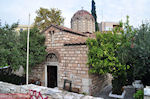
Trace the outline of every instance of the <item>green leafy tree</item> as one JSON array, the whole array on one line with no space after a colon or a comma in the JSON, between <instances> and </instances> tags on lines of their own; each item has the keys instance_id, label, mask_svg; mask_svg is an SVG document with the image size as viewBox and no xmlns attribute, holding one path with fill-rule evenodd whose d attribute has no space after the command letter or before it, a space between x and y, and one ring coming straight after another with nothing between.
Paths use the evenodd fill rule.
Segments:
<instances>
[{"instance_id":1,"label":"green leafy tree","mask_svg":"<svg viewBox=\"0 0 150 99\"><path fill-rule=\"evenodd\" d=\"M40 8L40 9L36 11L37 16L36 16L35 20L34 25L40 29L41 30L43 30L51 24L62 25L64 23L64 19L61 15L61 10L60 10L53 8L49 9L51 10L44 8Z\"/></svg>"},{"instance_id":2,"label":"green leafy tree","mask_svg":"<svg viewBox=\"0 0 150 99\"><path fill-rule=\"evenodd\" d=\"M121 62L122 63L130 66L129 70L128 68L127 71L127 77L130 85L132 83L134 79L141 79L145 85L149 85L150 83L150 81L146 79L150 76L150 63L149 59L150 55L149 48L150 50L149 37L150 39L150 34L149 29L150 31L150 25L148 24L142 24L139 28L135 29L132 32L132 28L128 23L129 21L127 20L125 30L126 36L124 36L124 41L126 41L119 49L118 53L120 53L119 55L119 59Z\"/></svg>"},{"instance_id":3,"label":"green leafy tree","mask_svg":"<svg viewBox=\"0 0 150 99\"><path fill-rule=\"evenodd\" d=\"M149 44L150 36L150 25L148 24L142 24L139 29L136 30L136 33L133 39L132 45L132 49L129 51L132 51L132 55L133 63L132 61L134 68L135 66L134 71L134 73L135 79L139 79L143 80L143 83L146 84L150 85L150 81L146 80L148 79L146 78L150 76L150 59L149 61L150 57L150 42Z\"/></svg>"},{"instance_id":4,"label":"green leafy tree","mask_svg":"<svg viewBox=\"0 0 150 99\"><path fill-rule=\"evenodd\" d=\"M88 63L90 67L91 65L90 72L93 73L97 73L102 74L111 73L114 77L119 75L119 71L124 70L124 68L125 66L120 63L118 57L116 56L117 54L117 50L120 45L118 44L121 43L120 36L120 34L116 34L115 32L114 34L111 32L107 32L109 33L97 33L96 35L96 39L89 39L87 40L87 44L89 49L88 56Z\"/></svg>"},{"instance_id":5,"label":"green leafy tree","mask_svg":"<svg viewBox=\"0 0 150 99\"><path fill-rule=\"evenodd\" d=\"M133 54L131 50L133 49L131 48L133 44L132 45L132 41L136 31L135 30L132 26L129 25L129 16L127 16L127 19L125 23L123 24L124 28L122 32L121 31L122 35L123 35L121 41L122 39L122 43L121 45L118 49L117 54L118 52L119 61L123 64L127 66L128 66L128 68L126 67L127 78L126 83L127 84L132 84L133 80L134 80L133 71L134 70L133 63L134 59L132 58L132 54Z\"/></svg>"},{"instance_id":6,"label":"green leafy tree","mask_svg":"<svg viewBox=\"0 0 150 99\"><path fill-rule=\"evenodd\" d=\"M132 32L132 27L130 27L128 23L129 23L128 18L130 17L127 17L127 22L124 24L121 22L120 21L120 25L113 30L113 32L101 33L96 33L96 39L88 39L87 41L87 45L89 49L88 54L88 64L90 68L90 73L95 73L102 74L111 73L113 77L112 84L113 88L112 89L113 93L117 94L121 94L122 90L122 88L125 84L126 80L126 70L130 68L130 65L126 64L127 62L122 59L128 58L125 55L126 51L123 50L123 48L130 46L130 39L131 37L130 32ZM124 30L123 27L123 25L124 26Z\"/></svg>"},{"instance_id":7,"label":"green leafy tree","mask_svg":"<svg viewBox=\"0 0 150 99\"><path fill-rule=\"evenodd\" d=\"M95 20L95 31L99 31L97 19L96 10L95 2L96 1L92 0L92 8L91 12Z\"/></svg>"},{"instance_id":8,"label":"green leafy tree","mask_svg":"<svg viewBox=\"0 0 150 99\"><path fill-rule=\"evenodd\" d=\"M0 27L0 66L5 66L10 65L13 69L17 69L20 64L20 59L21 55L18 49L19 48L19 44L18 40L19 40L14 29L18 26L18 23L16 23L10 26L8 24L4 25L6 26Z\"/></svg>"},{"instance_id":9,"label":"green leafy tree","mask_svg":"<svg viewBox=\"0 0 150 99\"><path fill-rule=\"evenodd\" d=\"M109 32L107 33L97 33L96 35L96 39L89 39L87 40L87 44L89 49L88 54L88 64L90 67L90 73L95 73L102 74L111 73L114 79L112 82L113 89L113 93L117 94L121 94L122 92L122 88L125 83L125 72L126 66L120 63L119 58L117 56L117 50L120 45L121 41L121 39L120 34Z\"/></svg>"},{"instance_id":10,"label":"green leafy tree","mask_svg":"<svg viewBox=\"0 0 150 99\"><path fill-rule=\"evenodd\" d=\"M29 45L30 43L29 48L29 66L30 68L37 65L38 64L39 64L44 61L47 54L48 53L44 50L46 50L45 41L45 36L39 32L40 31L36 28L34 28L30 30L30 34ZM21 64L24 68L25 70L26 68L26 62L27 46L27 31L22 31L24 32L20 33L20 41L19 39L20 45L19 50L21 54L22 57L20 57L21 61L20 66Z\"/></svg>"},{"instance_id":11,"label":"green leafy tree","mask_svg":"<svg viewBox=\"0 0 150 99\"><path fill-rule=\"evenodd\" d=\"M3 27L0 27L0 66L4 66L8 65L12 67L11 68L15 70L18 69L19 69L20 66L23 66L25 70L26 68L26 61L27 37L27 31L23 31L22 34L21 32L19 37L15 31L16 26L17 28L17 24L13 24L12 26L7 25ZM45 37L41 34L37 28L32 28L30 32L30 44L29 63L29 67L31 67L35 66L40 63L45 59L47 52L45 50L46 48L44 44L45 42Z\"/></svg>"}]
</instances>

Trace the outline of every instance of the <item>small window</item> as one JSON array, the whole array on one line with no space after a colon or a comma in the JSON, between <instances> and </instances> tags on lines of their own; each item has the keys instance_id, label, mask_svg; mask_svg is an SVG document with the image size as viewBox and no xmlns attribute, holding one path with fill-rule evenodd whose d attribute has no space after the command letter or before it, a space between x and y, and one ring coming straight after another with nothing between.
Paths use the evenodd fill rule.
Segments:
<instances>
[{"instance_id":1,"label":"small window","mask_svg":"<svg viewBox=\"0 0 150 99\"><path fill-rule=\"evenodd\" d=\"M54 35L54 30L52 32Z\"/></svg>"},{"instance_id":2,"label":"small window","mask_svg":"<svg viewBox=\"0 0 150 99\"><path fill-rule=\"evenodd\" d=\"M51 35L54 34L55 31L53 30L54 31L49 31L49 35L50 33Z\"/></svg>"},{"instance_id":3,"label":"small window","mask_svg":"<svg viewBox=\"0 0 150 99\"><path fill-rule=\"evenodd\" d=\"M51 37L51 42L53 45L54 41L54 32L56 31L53 30L51 31L49 31L49 33Z\"/></svg>"}]
</instances>

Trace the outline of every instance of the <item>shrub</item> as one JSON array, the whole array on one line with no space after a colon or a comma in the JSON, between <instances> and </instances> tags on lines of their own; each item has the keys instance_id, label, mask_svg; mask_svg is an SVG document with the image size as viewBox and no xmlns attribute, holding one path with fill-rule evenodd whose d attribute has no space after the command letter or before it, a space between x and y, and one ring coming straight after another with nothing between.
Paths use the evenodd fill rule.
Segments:
<instances>
[{"instance_id":1,"label":"shrub","mask_svg":"<svg viewBox=\"0 0 150 99\"><path fill-rule=\"evenodd\" d=\"M137 99L144 99L144 91L143 90L139 90L134 94L134 98Z\"/></svg>"},{"instance_id":2,"label":"shrub","mask_svg":"<svg viewBox=\"0 0 150 99\"><path fill-rule=\"evenodd\" d=\"M9 68L1 70L0 71L0 81L6 82L18 85L25 84L26 79L24 78L26 77L21 77L16 75L11 72L12 70Z\"/></svg>"}]
</instances>

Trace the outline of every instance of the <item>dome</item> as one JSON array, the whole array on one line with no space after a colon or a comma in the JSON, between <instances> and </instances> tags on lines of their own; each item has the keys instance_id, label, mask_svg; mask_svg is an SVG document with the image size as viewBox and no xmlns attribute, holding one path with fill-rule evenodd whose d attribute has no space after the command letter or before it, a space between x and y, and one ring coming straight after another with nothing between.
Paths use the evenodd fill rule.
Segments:
<instances>
[{"instance_id":1,"label":"dome","mask_svg":"<svg viewBox=\"0 0 150 99\"><path fill-rule=\"evenodd\" d=\"M84 10L80 10L76 12L71 19L71 26L72 30L80 32L88 32L92 33L95 32L95 21L93 15L92 17L92 13L91 15L88 11Z\"/></svg>"},{"instance_id":2,"label":"dome","mask_svg":"<svg viewBox=\"0 0 150 99\"><path fill-rule=\"evenodd\" d=\"M78 11L73 15L72 20L77 19L84 18L88 19L92 19L94 22L94 16L93 18L92 13L91 15L88 11L84 10L80 10Z\"/></svg>"}]
</instances>

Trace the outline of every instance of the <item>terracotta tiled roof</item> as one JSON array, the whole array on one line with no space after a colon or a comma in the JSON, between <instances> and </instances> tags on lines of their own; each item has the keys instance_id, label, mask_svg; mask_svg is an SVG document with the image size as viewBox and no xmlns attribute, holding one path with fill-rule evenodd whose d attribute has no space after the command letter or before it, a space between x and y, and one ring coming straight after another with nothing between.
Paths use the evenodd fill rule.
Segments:
<instances>
[{"instance_id":1,"label":"terracotta tiled roof","mask_svg":"<svg viewBox=\"0 0 150 99\"><path fill-rule=\"evenodd\" d=\"M59 26L57 25L51 24L48 28L43 31L44 32L49 28L52 26L59 29L63 31L69 32L74 34L82 36L83 37L79 37L76 39L74 39L70 41L65 42L64 45L75 45L82 44L86 44L86 41L88 37L91 38L95 38L96 37L94 33L88 33L90 32L84 33L74 31L71 29L63 26Z\"/></svg>"},{"instance_id":2,"label":"terracotta tiled roof","mask_svg":"<svg viewBox=\"0 0 150 99\"><path fill-rule=\"evenodd\" d=\"M94 33L90 34L92 33L88 34L85 34L89 37L78 37L78 38L64 43L64 45L81 45L79 44L83 45L84 44L85 45L86 44L86 40L89 38L96 38L96 35Z\"/></svg>"},{"instance_id":3,"label":"terracotta tiled roof","mask_svg":"<svg viewBox=\"0 0 150 99\"><path fill-rule=\"evenodd\" d=\"M87 37L80 37L78 38L64 43L64 45L75 45L82 44L86 44L86 41Z\"/></svg>"},{"instance_id":4,"label":"terracotta tiled roof","mask_svg":"<svg viewBox=\"0 0 150 99\"><path fill-rule=\"evenodd\" d=\"M76 12L73 16L73 17L77 17L82 16L82 17L88 15L92 18L95 18L92 16L93 15L88 12L89 11L84 10L80 10Z\"/></svg>"},{"instance_id":5,"label":"terracotta tiled roof","mask_svg":"<svg viewBox=\"0 0 150 99\"><path fill-rule=\"evenodd\" d=\"M84 35L84 34L80 32L74 31L72 29L62 26L52 24L43 31L41 32L44 32L49 28L52 26L63 31L64 31L78 35L87 37L87 35Z\"/></svg>"},{"instance_id":6,"label":"terracotta tiled roof","mask_svg":"<svg viewBox=\"0 0 150 99\"><path fill-rule=\"evenodd\" d=\"M89 36L87 37L91 38L96 38L96 34L94 33L85 32L85 33L82 34Z\"/></svg>"}]
</instances>

